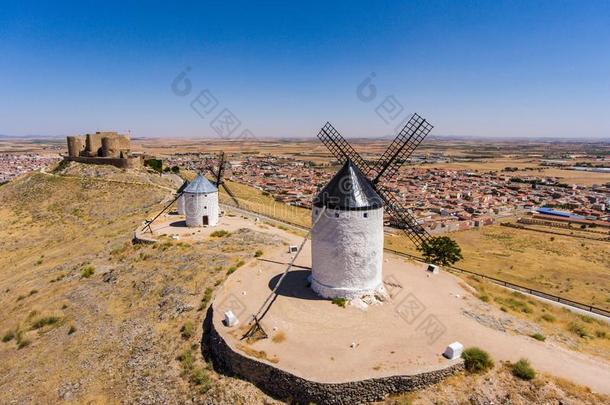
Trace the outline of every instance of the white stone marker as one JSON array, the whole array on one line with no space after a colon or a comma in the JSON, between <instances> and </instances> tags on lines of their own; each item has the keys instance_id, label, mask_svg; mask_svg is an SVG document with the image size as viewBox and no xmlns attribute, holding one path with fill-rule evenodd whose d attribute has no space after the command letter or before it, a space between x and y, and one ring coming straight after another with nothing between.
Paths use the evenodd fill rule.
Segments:
<instances>
[{"instance_id":1,"label":"white stone marker","mask_svg":"<svg viewBox=\"0 0 610 405\"><path fill-rule=\"evenodd\" d=\"M238 318L235 315L231 310L228 311L224 313L224 318L223 323L228 327L232 327L238 324L239 322Z\"/></svg>"},{"instance_id":2,"label":"white stone marker","mask_svg":"<svg viewBox=\"0 0 610 405\"><path fill-rule=\"evenodd\" d=\"M454 360L455 359L461 357L461 355L463 350L463 346L461 343L457 342L452 342L454 343L449 344L445 350L443 354L443 356L450 360Z\"/></svg>"},{"instance_id":3,"label":"white stone marker","mask_svg":"<svg viewBox=\"0 0 610 405\"><path fill-rule=\"evenodd\" d=\"M432 273L433 274L439 274L440 270L440 267L436 265L432 264L429 264L427 268L427 271Z\"/></svg>"}]
</instances>

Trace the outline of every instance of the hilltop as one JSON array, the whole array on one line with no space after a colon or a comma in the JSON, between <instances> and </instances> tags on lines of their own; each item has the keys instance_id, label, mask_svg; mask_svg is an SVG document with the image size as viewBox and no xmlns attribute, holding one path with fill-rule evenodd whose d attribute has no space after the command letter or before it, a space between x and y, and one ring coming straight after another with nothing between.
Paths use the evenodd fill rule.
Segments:
<instances>
[{"instance_id":1,"label":"hilltop","mask_svg":"<svg viewBox=\"0 0 610 405\"><path fill-rule=\"evenodd\" d=\"M274 229L262 224L191 244L166 238L153 245L132 245L133 229L161 209L172 197L178 179L141 170L125 171L107 166L87 166L71 163L48 173L28 174L0 187L0 249L0 333L4 341L0 343L0 389L2 403L55 403L65 401L100 404L118 403L173 404L183 403L262 404L278 403L247 382L217 374L202 358L200 346L205 309L233 266L250 266L256 251L283 244L282 238L263 231ZM487 403L509 397L512 403L563 401L567 403L600 403L609 399L591 393L587 390L543 375L532 382L517 381L500 366L489 375L476 377L461 375L417 394L391 399L388 403L432 403L431 398L454 398L455 402Z\"/></svg>"}]
</instances>

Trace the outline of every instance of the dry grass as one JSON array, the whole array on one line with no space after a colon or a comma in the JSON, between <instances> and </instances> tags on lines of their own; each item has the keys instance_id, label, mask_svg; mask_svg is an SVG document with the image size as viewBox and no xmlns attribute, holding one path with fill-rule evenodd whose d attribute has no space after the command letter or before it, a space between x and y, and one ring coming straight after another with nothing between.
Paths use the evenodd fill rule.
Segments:
<instances>
[{"instance_id":1,"label":"dry grass","mask_svg":"<svg viewBox=\"0 0 610 405\"><path fill-rule=\"evenodd\" d=\"M311 223L311 213L308 209L292 206L276 201L270 195L263 195L262 191L249 186L238 183L227 181L227 184L238 200L241 206L245 209L254 211L268 216L304 226L309 226ZM234 205L234 203L230 196L221 187L220 197L220 201L227 204Z\"/></svg>"},{"instance_id":2,"label":"dry grass","mask_svg":"<svg viewBox=\"0 0 610 405\"><path fill-rule=\"evenodd\" d=\"M273 356L269 357L265 351L259 351L254 349L249 346L243 344L239 344L238 343L237 348L246 354L252 357L259 359L265 360L272 363L277 363L279 362L279 358L277 356Z\"/></svg>"},{"instance_id":3,"label":"dry grass","mask_svg":"<svg viewBox=\"0 0 610 405\"><path fill-rule=\"evenodd\" d=\"M512 375L511 364L505 363L484 374L469 374L459 373L427 388L411 393L393 396L385 400L382 404L393 405L422 404L426 405L443 404L450 398L452 403L504 403L502 399L511 399L505 403L523 404L544 404L573 403L594 405L609 403L610 397L604 395L593 393L588 388L576 385L565 380L544 374L538 374L532 381L525 381Z\"/></svg>"},{"instance_id":4,"label":"dry grass","mask_svg":"<svg viewBox=\"0 0 610 405\"><path fill-rule=\"evenodd\" d=\"M208 305L214 288L224 280L224 271L218 271L252 258L252 252L274 243L262 234L238 231L221 239L215 238L192 245L171 241L150 245L131 245L133 230L144 220L160 210L169 191L154 186L121 182L121 174L112 172L115 180L107 183L102 175L96 179L32 174L0 187L0 239L3 245L0 264L0 333L5 342L0 342L0 375L11 375L11 379L4 382L2 399L6 402L25 403L33 399L44 404L58 402L58 390L65 384L82 381L74 400L79 403L138 403L151 396L185 403L206 388L213 373L203 372L205 365L197 348L192 350L194 359L192 371L182 376L174 371L181 366L176 357L184 348L189 335L198 346L200 330L181 326L201 325L205 312L194 309ZM95 266L95 274L88 279L81 278L81 270L87 266ZM32 375L43 374L46 380L40 384L30 384ZM146 180L147 174L126 173L127 180L131 175ZM114 370L109 378L96 378L108 370ZM82 375L94 376L83 381ZM125 366L131 362L138 368ZM157 176L150 181L162 181Z\"/></svg>"},{"instance_id":5,"label":"dry grass","mask_svg":"<svg viewBox=\"0 0 610 405\"><path fill-rule=\"evenodd\" d=\"M475 277L466 277L467 282L476 289L477 294L489 297L489 303L514 316L536 323L545 332L540 336L531 336L535 339L548 342L554 342L565 346L571 349L587 353L610 360L610 324L592 317L581 315L560 307L540 301L520 293L508 290L497 285L483 281Z\"/></svg>"},{"instance_id":6,"label":"dry grass","mask_svg":"<svg viewBox=\"0 0 610 405\"><path fill-rule=\"evenodd\" d=\"M610 310L610 274L607 270L610 266L610 243L601 241L585 240L568 236L553 235L554 241L550 241L550 235L494 225L480 229L452 233L450 236L456 239L462 248L464 260L457 263L458 267L573 300ZM385 235L385 247L412 254L418 254L411 243L402 236Z\"/></svg>"}]
</instances>

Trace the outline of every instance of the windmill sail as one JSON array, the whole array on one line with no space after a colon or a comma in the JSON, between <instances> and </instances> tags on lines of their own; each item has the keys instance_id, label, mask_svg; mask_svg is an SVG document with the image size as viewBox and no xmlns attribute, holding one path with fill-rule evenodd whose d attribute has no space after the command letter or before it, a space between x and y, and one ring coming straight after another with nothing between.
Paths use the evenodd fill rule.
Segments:
<instances>
[{"instance_id":1,"label":"windmill sail","mask_svg":"<svg viewBox=\"0 0 610 405\"><path fill-rule=\"evenodd\" d=\"M328 121L322 128L318 134L318 137L341 164L342 164L348 159L352 161L367 177L370 169L368 164L350 145Z\"/></svg>"},{"instance_id":2,"label":"windmill sail","mask_svg":"<svg viewBox=\"0 0 610 405\"><path fill-rule=\"evenodd\" d=\"M382 178L387 181L393 179L397 173L400 167L413 152L434 127L418 114L414 114L384 153L376 165L376 170L377 174L372 183L378 183Z\"/></svg>"},{"instance_id":3,"label":"windmill sail","mask_svg":"<svg viewBox=\"0 0 610 405\"><path fill-rule=\"evenodd\" d=\"M368 177L375 190L384 201L386 205L386 210L391 219L391 222L398 225L412 242L420 247L424 245L430 240L431 236L417 221L413 214L400 203L393 194L384 187L383 182L393 178L397 173L400 167L434 127L421 116L414 114L381 157L375 166L371 167L339 133L328 121L317 134L320 140L340 163L344 163L347 159L357 166L360 171Z\"/></svg>"}]
</instances>

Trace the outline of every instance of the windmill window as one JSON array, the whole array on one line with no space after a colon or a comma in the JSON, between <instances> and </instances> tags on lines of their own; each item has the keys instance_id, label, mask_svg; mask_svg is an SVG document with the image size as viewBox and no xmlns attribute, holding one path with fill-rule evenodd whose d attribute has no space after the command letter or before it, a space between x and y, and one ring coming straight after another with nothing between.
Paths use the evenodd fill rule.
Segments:
<instances>
[{"instance_id":1,"label":"windmill window","mask_svg":"<svg viewBox=\"0 0 610 405\"><path fill-rule=\"evenodd\" d=\"M338 218L339 218L339 213L335 213L335 217Z\"/></svg>"},{"instance_id":2,"label":"windmill window","mask_svg":"<svg viewBox=\"0 0 610 405\"><path fill-rule=\"evenodd\" d=\"M364 218L368 218L368 213L364 212L366 213L363 214Z\"/></svg>"},{"instance_id":3,"label":"windmill window","mask_svg":"<svg viewBox=\"0 0 610 405\"><path fill-rule=\"evenodd\" d=\"M318 209L314 210L314 214L317 215L318 215L318 210L316 210Z\"/></svg>"},{"instance_id":4,"label":"windmill window","mask_svg":"<svg viewBox=\"0 0 610 405\"><path fill-rule=\"evenodd\" d=\"M207 206L204 206L204 209L207 209Z\"/></svg>"}]
</instances>

